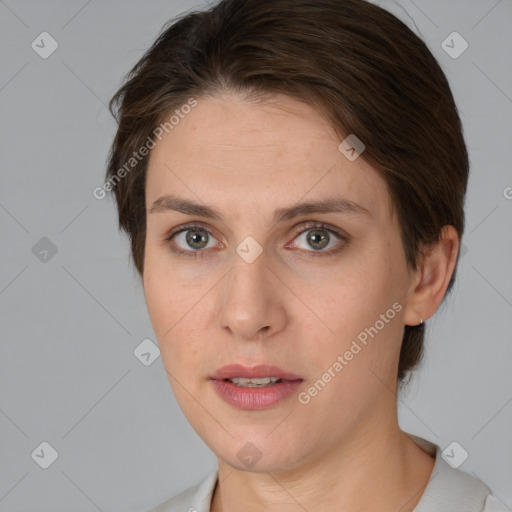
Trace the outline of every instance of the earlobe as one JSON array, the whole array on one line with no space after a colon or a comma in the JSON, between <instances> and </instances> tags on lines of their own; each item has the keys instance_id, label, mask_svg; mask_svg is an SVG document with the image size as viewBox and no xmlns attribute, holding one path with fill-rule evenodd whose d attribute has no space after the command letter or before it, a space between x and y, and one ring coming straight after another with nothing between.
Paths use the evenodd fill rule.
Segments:
<instances>
[{"instance_id":1,"label":"earlobe","mask_svg":"<svg viewBox=\"0 0 512 512\"><path fill-rule=\"evenodd\" d=\"M406 302L406 309L404 317L404 324L412 326L420 325L434 314L443 300L451 278L455 269L460 242L457 232L453 226L443 226L439 242L427 249L423 255L416 271L416 283L410 293Z\"/></svg>"}]
</instances>

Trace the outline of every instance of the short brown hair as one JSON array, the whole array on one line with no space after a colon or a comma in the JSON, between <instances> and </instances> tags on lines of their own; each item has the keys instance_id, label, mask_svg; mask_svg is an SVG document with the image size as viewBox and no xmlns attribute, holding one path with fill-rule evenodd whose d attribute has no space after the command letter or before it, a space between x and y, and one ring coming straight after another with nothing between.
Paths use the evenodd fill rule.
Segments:
<instances>
[{"instance_id":1,"label":"short brown hair","mask_svg":"<svg viewBox=\"0 0 512 512\"><path fill-rule=\"evenodd\" d=\"M139 274L143 275L146 226L145 179L149 155L142 157L127 171L126 164L151 137L166 115L195 98L229 91L246 95L263 96L280 93L315 106L330 122L341 140L353 133L366 144L362 156L385 180L400 223L402 240L408 265L415 270L423 248L439 241L442 226L453 225L461 238L464 227L464 199L468 179L469 163L460 118L445 74L423 41L401 21L389 12L364 0L222 0L205 11L186 13L165 26L155 42L127 75L122 86L109 102L110 110L118 122L118 129L108 157L107 182L115 192L120 226L130 237L133 261ZM423 350L424 326L405 326L397 376L399 381L420 362ZM449 292L455 278L455 271L448 286Z\"/></svg>"}]
</instances>

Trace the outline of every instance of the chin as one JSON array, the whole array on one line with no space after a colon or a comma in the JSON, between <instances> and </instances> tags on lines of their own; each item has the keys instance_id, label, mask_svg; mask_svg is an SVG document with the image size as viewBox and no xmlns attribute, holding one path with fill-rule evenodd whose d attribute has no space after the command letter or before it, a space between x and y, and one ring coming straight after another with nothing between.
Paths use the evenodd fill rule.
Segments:
<instances>
[{"instance_id":1,"label":"chin","mask_svg":"<svg viewBox=\"0 0 512 512\"><path fill-rule=\"evenodd\" d=\"M288 444L284 444L284 438L274 434L272 439L269 438L269 429L261 427L261 432L246 432L243 436L231 430L232 438L226 433L223 437L224 442L220 444L218 436L212 444L211 439L203 439L217 456L221 460L230 466L241 471L247 471L256 473L279 472L293 469L298 463L297 459L300 458L299 444L288 437ZM304 448L303 443L300 448Z\"/></svg>"}]
</instances>

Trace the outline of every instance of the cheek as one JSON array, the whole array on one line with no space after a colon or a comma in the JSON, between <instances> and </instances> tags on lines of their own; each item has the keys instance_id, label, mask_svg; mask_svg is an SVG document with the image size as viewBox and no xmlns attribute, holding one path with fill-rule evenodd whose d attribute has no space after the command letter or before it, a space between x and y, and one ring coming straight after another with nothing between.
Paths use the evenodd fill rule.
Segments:
<instances>
[{"instance_id":1,"label":"cheek","mask_svg":"<svg viewBox=\"0 0 512 512\"><path fill-rule=\"evenodd\" d=\"M196 338L191 331L194 327L194 322L190 323L191 319L201 314L200 291L197 286L183 282L177 282L176 278L171 269L164 266L153 255L149 249L146 254L144 273L144 290L147 308L153 328L159 344L165 366L168 368L168 363L173 367L177 367L180 363L180 359L186 356L183 349L178 350L181 341L186 342L181 344L187 347L187 352L192 352L200 350L192 340Z\"/></svg>"},{"instance_id":2,"label":"cheek","mask_svg":"<svg viewBox=\"0 0 512 512\"><path fill-rule=\"evenodd\" d=\"M348 425L374 404L393 387L402 335L401 305L398 301L392 280L376 265L375 272L352 268L352 273L343 273L332 277L328 285L322 286L322 293L314 294L310 288L307 295L309 302L323 322L319 322L313 314L303 318L300 330L316 334L316 336L302 335L303 344L299 349L302 359L310 361L310 379L302 399L311 399L312 407L319 416L325 415L325 421L332 422L334 417L339 425ZM351 414L349 419L347 411Z\"/></svg>"},{"instance_id":3,"label":"cheek","mask_svg":"<svg viewBox=\"0 0 512 512\"><path fill-rule=\"evenodd\" d=\"M153 329L157 338L163 364L167 374L170 385L181 408L191 423L197 422L197 416L201 414L201 410L196 410L195 401L190 399L191 395L199 399L201 391L198 375L206 375L203 367L205 358L204 343L204 328L202 332L198 319L202 319L204 314L201 296L197 288L177 284L164 273L148 272L145 282L145 289L146 301Z\"/></svg>"},{"instance_id":4,"label":"cheek","mask_svg":"<svg viewBox=\"0 0 512 512\"><path fill-rule=\"evenodd\" d=\"M305 333L306 351L313 349L317 352L312 358L318 361L324 370L330 368L340 355L344 356L348 366L358 370L361 377L365 368L385 369L394 364L399 350L403 326L401 322L403 306L400 302L402 294L400 282L404 283L399 271L392 264L394 257L390 251L386 257L376 256L385 254L382 249L357 255L337 267L333 267L328 276L310 275L307 282L303 280L300 294L304 297L306 303L314 313L303 316L302 329ZM316 333L315 347L308 347L308 333ZM352 378L360 378L354 373Z\"/></svg>"}]
</instances>

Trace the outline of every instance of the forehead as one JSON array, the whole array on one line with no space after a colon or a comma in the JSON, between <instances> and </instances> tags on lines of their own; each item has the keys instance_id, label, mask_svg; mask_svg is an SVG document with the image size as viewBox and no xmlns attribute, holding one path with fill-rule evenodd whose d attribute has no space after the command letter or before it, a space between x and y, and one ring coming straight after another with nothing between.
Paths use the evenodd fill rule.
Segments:
<instances>
[{"instance_id":1,"label":"forehead","mask_svg":"<svg viewBox=\"0 0 512 512\"><path fill-rule=\"evenodd\" d=\"M310 106L283 95L275 95L262 103L230 95L197 98L197 105L174 126L151 151L146 187L146 200L148 208L162 195L171 194L223 207L226 202L238 213L256 208L262 213L262 205L277 208L302 200L318 200L338 194L364 207L377 217L391 215L391 204L385 182L371 166L360 157L350 162L339 149L340 139L326 119Z\"/></svg>"}]
</instances>

